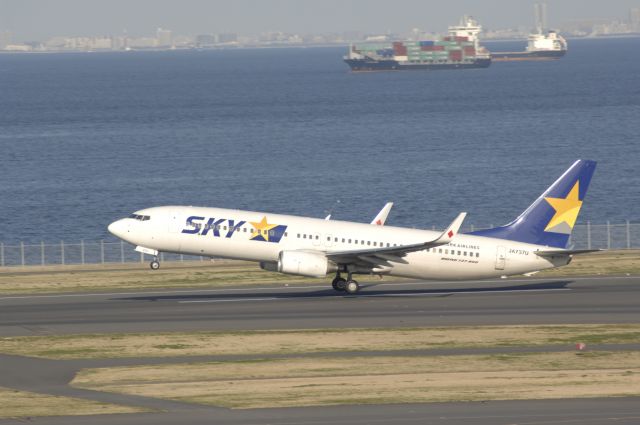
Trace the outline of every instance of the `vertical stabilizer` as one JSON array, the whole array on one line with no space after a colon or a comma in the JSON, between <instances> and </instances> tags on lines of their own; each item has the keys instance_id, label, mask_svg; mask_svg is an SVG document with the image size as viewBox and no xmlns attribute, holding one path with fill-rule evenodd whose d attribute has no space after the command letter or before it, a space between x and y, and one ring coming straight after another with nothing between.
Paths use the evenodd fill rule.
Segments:
<instances>
[{"instance_id":1,"label":"vertical stabilizer","mask_svg":"<svg viewBox=\"0 0 640 425\"><path fill-rule=\"evenodd\" d=\"M588 160L578 160L559 178L530 206L515 220L507 225L491 229L477 231L470 234L561 248L566 247L588 189L591 179L596 167L596 162Z\"/></svg>"}]
</instances>

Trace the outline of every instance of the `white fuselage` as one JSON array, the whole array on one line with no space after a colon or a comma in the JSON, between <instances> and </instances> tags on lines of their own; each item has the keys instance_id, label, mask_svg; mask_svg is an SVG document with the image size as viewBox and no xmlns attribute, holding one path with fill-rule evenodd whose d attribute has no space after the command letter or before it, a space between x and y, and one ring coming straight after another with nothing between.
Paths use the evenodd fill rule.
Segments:
<instances>
[{"instance_id":1,"label":"white fuselage","mask_svg":"<svg viewBox=\"0 0 640 425\"><path fill-rule=\"evenodd\" d=\"M164 206L137 211L137 215L149 217L148 219L124 218L110 225L110 231L125 241L149 250L271 263L277 262L281 251L308 251L326 253L409 245L432 240L438 236L439 232L387 226L248 211L213 208L174 206ZM568 264L569 256L545 257L535 255L535 251L546 247L506 240L462 234L458 234L449 244L407 254L402 261L372 268L369 273L427 279L463 280L488 278L532 272ZM266 231L265 236L256 240L256 225L262 222L279 226Z\"/></svg>"}]
</instances>

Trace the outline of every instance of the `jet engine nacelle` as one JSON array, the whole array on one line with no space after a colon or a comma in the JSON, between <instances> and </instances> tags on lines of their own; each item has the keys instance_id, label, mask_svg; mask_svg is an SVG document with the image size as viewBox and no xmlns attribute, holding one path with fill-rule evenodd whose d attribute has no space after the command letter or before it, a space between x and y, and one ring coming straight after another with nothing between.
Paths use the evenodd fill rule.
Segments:
<instances>
[{"instance_id":1,"label":"jet engine nacelle","mask_svg":"<svg viewBox=\"0 0 640 425\"><path fill-rule=\"evenodd\" d=\"M278 265L278 271L282 273L298 275L310 277L325 277L327 274L337 270L337 266L329 261L323 253L308 251L282 251L279 256Z\"/></svg>"}]
</instances>

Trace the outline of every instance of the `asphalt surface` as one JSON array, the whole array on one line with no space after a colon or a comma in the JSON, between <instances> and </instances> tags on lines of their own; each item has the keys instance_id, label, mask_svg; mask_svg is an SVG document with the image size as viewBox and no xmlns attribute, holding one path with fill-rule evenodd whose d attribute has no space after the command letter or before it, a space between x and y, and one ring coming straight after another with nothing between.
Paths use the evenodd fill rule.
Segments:
<instances>
[{"instance_id":1,"label":"asphalt surface","mask_svg":"<svg viewBox=\"0 0 640 425\"><path fill-rule=\"evenodd\" d=\"M35 295L0 297L0 336L85 333L210 330L430 326L500 324L589 323L637 323L640 318L640 277L620 278L525 279L456 283L365 284L360 296L352 297L336 293L330 288L317 286L245 288L203 291L185 289L135 293ZM120 359L60 361L0 355L0 386L30 391L145 407L164 412L160 413L74 417L69 416L26 419L32 423L61 424L174 424L178 422L193 424L208 423L251 424L273 423L290 424L368 424L389 423L454 424L640 424L640 398L484 402L407 405L346 406L314 408L268 409L237 411L141 397L104 393L74 388L67 385L79 368L127 364L181 362L185 359L157 359L151 362L140 359ZM0 423L25 423L25 418L17 420L0 420ZM638 344L632 344L619 349L639 349ZM415 355L441 354L436 351Z\"/></svg>"},{"instance_id":2,"label":"asphalt surface","mask_svg":"<svg viewBox=\"0 0 640 425\"><path fill-rule=\"evenodd\" d=\"M459 325L587 323L636 323L640 316L640 305L637 301L640 293L640 277L615 278L545 279L524 279L455 283L416 283L366 284L358 296L345 296L326 286L273 287L208 290L185 289L150 292L8 296L0 298L0 336L51 334L217 330L436 326Z\"/></svg>"}]
</instances>

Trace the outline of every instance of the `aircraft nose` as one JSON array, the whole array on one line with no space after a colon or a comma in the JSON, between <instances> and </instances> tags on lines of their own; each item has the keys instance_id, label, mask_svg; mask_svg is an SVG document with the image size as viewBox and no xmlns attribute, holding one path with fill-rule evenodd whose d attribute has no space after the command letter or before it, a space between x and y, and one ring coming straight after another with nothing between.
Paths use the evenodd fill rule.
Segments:
<instances>
[{"instance_id":1,"label":"aircraft nose","mask_svg":"<svg viewBox=\"0 0 640 425\"><path fill-rule=\"evenodd\" d=\"M125 224L123 219L121 219L111 223L108 227L108 231L115 236L121 239L123 239L126 233L126 231Z\"/></svg>"}]
</instances>

